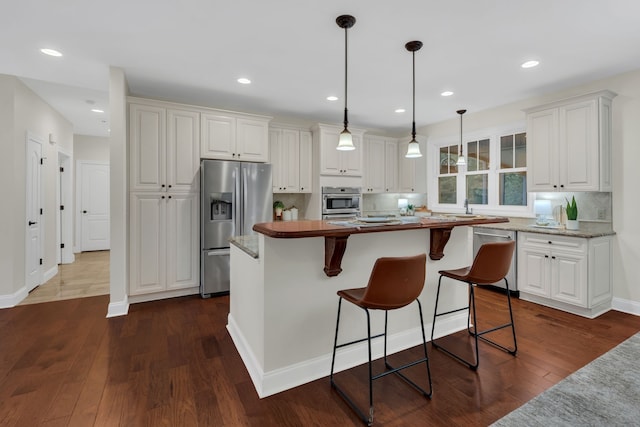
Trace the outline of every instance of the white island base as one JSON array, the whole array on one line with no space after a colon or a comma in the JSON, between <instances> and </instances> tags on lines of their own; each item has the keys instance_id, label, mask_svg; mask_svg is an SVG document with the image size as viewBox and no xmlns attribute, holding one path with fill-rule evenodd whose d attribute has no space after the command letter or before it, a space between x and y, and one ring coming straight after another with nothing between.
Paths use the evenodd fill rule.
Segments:
<instances>
[{"instance_id":1,"label":"white island base","mask_svg":"<svg viewBox=\"0 0 640 427\"><path fill-rule=\"evenodd\" d=\"M258 234L258 257L255 258L231 244L231 266L230 311L227 328L260 397L265 397L329 375L330 369L338 301L337 290L366 286L376 258L388 256L406 256L429 252L430 230L421 229L350 235L342 262L342 273L330 278L323 272L325 243L323 237L293 238L273 238ZM430 334L439 270L463 267L472 262L472 236L470 227L460 226L453 229L441 260L434 261L427 257L426 282L420 300L422 304L427 338ZM417 303L389 313L389 354L418 345L422 341ZM366 315L363 310L350 304L343 304L339 342L366 337ZM367 362L367 341L338 351L336 358L336 372ZM466 284L445 286L441 293L440 306L442 311L466 305L468 296ZM437 322L436 337L446 335L466 328L467 312L461 312ZM384 316L383 311L371 310L372 334L383 332ZM373 359L382 357L382 338L373 341Z\"/></svg>"}]
</instances>

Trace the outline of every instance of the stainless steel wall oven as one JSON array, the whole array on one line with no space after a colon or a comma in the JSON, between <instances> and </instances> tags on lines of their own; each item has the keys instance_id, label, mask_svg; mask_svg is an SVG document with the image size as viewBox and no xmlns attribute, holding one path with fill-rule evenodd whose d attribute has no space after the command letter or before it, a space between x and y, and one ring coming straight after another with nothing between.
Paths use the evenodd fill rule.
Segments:
<instances>
[{"instance_id":1,"label":"stainless steel wall oven","mask_svg":"<svg viewBox=\"0 0 640 427\"><path fill-rule=\"evenodd\" d=\"M361 203L362 201L361 188L357 187L322 187L322 215L323 219L330 219L356 217L361 215Z\"/></svg>"}]
</instances>

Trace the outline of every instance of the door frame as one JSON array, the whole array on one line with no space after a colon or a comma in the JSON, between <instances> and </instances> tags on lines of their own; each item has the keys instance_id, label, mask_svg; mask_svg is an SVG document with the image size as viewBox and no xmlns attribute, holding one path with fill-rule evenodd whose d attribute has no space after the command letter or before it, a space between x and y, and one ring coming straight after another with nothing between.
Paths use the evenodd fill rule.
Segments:
<instances>
[{"instance_id":1,"label":"door frame","mask_svg":"<svg viewBox=\"0 0 640 427\"><path fill-rule=\"evenodd\" d=\"M25 233L25 263L24 265L25 279L24 283L26 291L29 292L38 286L43 283L43 271L41 263L37 270L38 282L35 286L31 286L29 282L29 251L30 231L28 226ZM32 133L27 131L25 139L25 184L29 182L29 148L31 141L40 145L40 157L41 165L45 158L43 154L45 144L43 139ZM40 213L38 220L39 225L38 229L39 251L38 257L42 259L44 252L44 236L45 234L43 217ZM43 202L42 167L38 175L38 181L39 205L42 209ZM25 185L25 213L28 214L28 210L30 197L28 185ZM25 215L25 220L27 219Z\"/></svg>"},{"instance_id":2,"label":"door frame","mask_svg":"<svg viewBox=\"0 0 640 427\"><path fill-rule=\"evenodd\" d=\"M75 216L75 225L76 235L74 247L74 252L78 253L82 252L82 214L80 210L83 206L82 201L82 178L83 165L96 165L109 166L110 162L86 160L78 160L76 163L76 173L75 188L76 194Z\"/></svg>"},{"instance_id":3,"label":"door frame","mask_svg":"<svg viewBox=\"0 0 640 427\"><path fill-rule=\"evenodd\" d=\"M75 258L73 250L74 244L73 236L74 232L73 219L74 206L73 189L73 160L72 162L73 153L66 150L58 146L58 184L56 187L56 242L57 264L69 264L74 262ZM64 168L64 173L60 172L60 168ZM61 248L61 243L65 243L65 247ZM60 210L60 206L64 206L64 210Z\"/></svg>"}]
</instances>

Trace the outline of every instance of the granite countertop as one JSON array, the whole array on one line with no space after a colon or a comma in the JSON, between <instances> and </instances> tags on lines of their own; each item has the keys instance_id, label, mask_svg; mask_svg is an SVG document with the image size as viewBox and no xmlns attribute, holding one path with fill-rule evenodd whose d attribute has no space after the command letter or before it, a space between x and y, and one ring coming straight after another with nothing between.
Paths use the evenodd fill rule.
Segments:
<instances>
[{"instance_id":1,"label":"granite countertop","mask_svg":"<svg viewBox=\"0 0 640 427\"><path fill-rule=\"evenodd\" d=\"M480 227L507 230L535 233L558 235L587 238L591 238L612 235L616 234L612 227L612 224L607 222L587 221L580 221L578 230L568 230L564 228L540 227L534 226L535 219L531 218L517 218L511 217L508 222L504 223L481 225L474 225L474 227Z\"/></svg>"},{"instance_id":2,"label":"granite countertop","mask_svg":"<svg viewBox=\"0 0 640 427\"><path fill-rule=\"evenodd\" d=\"M229 239L229 242L243 251L255 259L259 258L258 239L258 235L246 235L244 236L235 236Z\"/></svg>"}]
</instances>

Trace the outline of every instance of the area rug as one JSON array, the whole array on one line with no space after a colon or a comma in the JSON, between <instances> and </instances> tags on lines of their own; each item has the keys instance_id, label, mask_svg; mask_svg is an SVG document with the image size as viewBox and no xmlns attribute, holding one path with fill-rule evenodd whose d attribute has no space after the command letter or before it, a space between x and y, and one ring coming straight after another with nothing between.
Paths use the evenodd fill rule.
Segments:
<instances>
[{"instance_id":1,"label":"area rug","mask_svg":"<svg viewBox=\"0 0 640 427\"><path fill-rule=\"evenodd\" d=\"M569 376L541 394L496 422L492 426L502 427L521 426L640 426L640 333L633 336L616 347Z\"/></svg>"}]
</instances>

